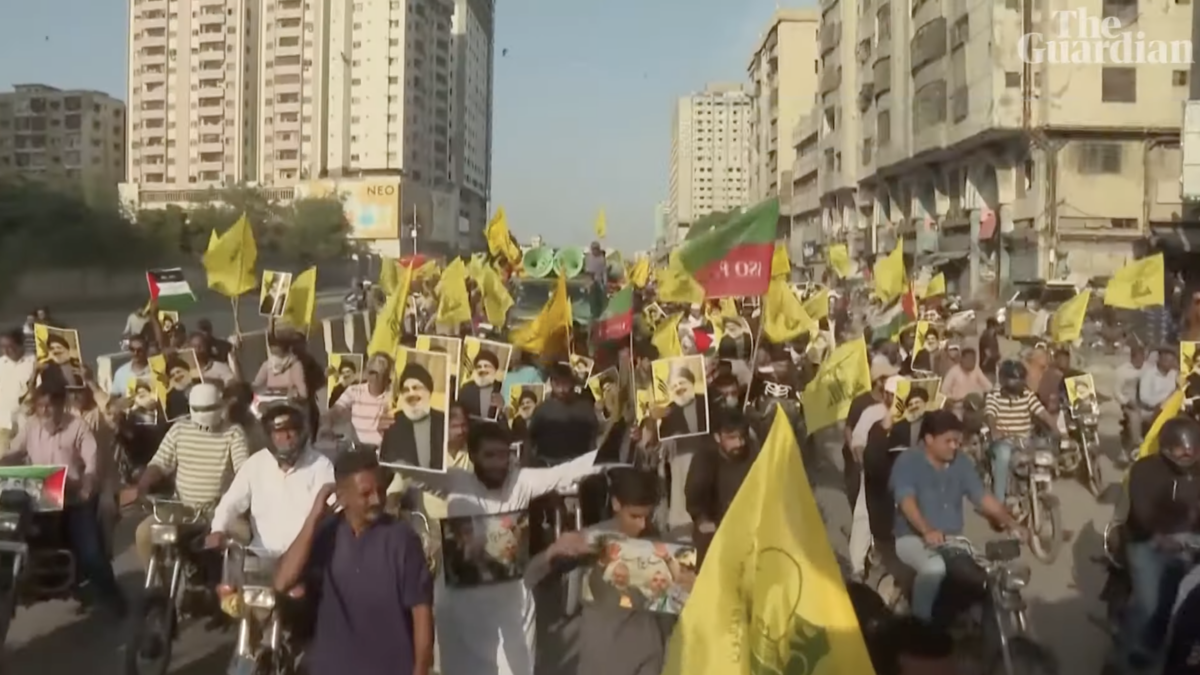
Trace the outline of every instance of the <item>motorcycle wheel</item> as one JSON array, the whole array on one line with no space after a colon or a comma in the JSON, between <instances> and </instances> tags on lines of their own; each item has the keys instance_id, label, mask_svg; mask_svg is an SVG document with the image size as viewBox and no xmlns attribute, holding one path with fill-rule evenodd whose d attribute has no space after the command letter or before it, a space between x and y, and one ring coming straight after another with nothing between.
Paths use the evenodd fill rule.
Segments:
<instances>
[{"instance_id":1,"label":"motorcycle wheel","mask_svg":"<svg viewBox=\"0 0 1200 675\"><path fill-rule=\"evenodd\" d=\"M1040 527L1036 527L1032 521L1029 522L1030 532L1030 548L1036 558L1041 562L1048 565L1053 564L1057 559L1062 547L1062 517L1060 505L1052 500L1047 499L1047 495L1038 495L1038 510Z\"/></svg>"},{"instance_id":2,"label":"motorcycle wheel","mask_svg":"<svg viewBox=\"0 0 1200 675\"><path fill-rule=\"evenodd\" d=\"M170 667L176 618L172 600L167 594L160 592L151 592L145 597L133 618L134 624L125 655L125 675L166 675Z\"/></svg>"},{"instance_id":3,"label":"motorcycle wheel","mask_svg":"<svg viewBox=\"0 0 1200 675\"><path fill-rule=\"evenodd\" d=\"M1018 635L1009 639L1008 646L1013 668L1013 673L1017 675L1058 675L1059 671L1057 660L1049 650L1037 643L1026 637ZM985 675L1009 675L1006 671L1003 655L996 652L985 664Z\"/></svg>"},{"instance_id":4,"label":"motorcycle wheel","mask_svg":"<svg viewBox=\"0 0 1200 675\"><path fill-rule=\"evenodd\" d=\"M1087 479L1088 488L1094 498L1099 499L1105 488L1104 480L1102 470L1099 461L1100 457L1096 454L1091 452L1089 447L1089 459L1087 465L1090 469Z\"/></svg>"}]
</instances>

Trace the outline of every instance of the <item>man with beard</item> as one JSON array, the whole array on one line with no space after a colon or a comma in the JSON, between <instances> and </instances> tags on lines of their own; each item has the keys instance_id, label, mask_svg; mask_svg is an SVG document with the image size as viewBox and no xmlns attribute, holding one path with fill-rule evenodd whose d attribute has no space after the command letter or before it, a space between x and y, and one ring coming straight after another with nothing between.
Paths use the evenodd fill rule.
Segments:
<instances>
[{"instance_id":1,"label":"man with beard","mask_svg":"<svg viewBox=\"0 0 1200 675\"><path fill-rule=\"evenodd\" d=\"M749 472L758 453L757 447L751 443L746 419L738 413L719 416L713 435L715 442L698 450L689 468L685 489L687 510L692 519L694 528L693 540L696 544L701 565L714 535L729 507Z\"/></svg>"},{"instance_id":2,"label":"man with beard","mask_svg":"<svg viewBox=\"0 0 1200 675\"><path fill-rule=\"evenodd\" d=\"M696 394L696 376L684 363L672 369L668 382L668 390L672 400L666 409L659 428L660 437L664 439L706 433L708 425L706 396Z\"/></svg>"},{"instance_id":3,"label":"man with beard","mask_svg":"<svg viewBox=\"0 0 1200 675\"><path fill-rule=\"evenodd\" d=\"M467 589L447 588L437 596L435 616L439 626L440 674L445 675L534 675L536 611L534 597L522 577L511 580ZM550 468L518 468L514 466L507 432L495 422L479 422L472 432L467 443L474 470L449 469L445 474L415 471L405 465L388 465L423 488L447 494L448 518L508 514L528 510L531 499L567 488L603 468L595 465L596 451L589 452L569 462Z\"/></svg>"},{"instance_id":4,"label":"man with beard","mask_svg":"<svg viewBox=\"0 0 1200 675\"><path fill-rule=\"evenodd\" d=\"M188 395L193 383L191 375L191 369L186 361L176 356L171 356L166 361L167 381L167 391L164 408L168 420L174 420L189 414Z\"/></svg>"},{"instance_id":5,"label":"man with beard","mask_svg":"<svg viewBox=\"0 0 1200 675\"><path fill-rule=\"evenodd\" d=\"M496 419L502 406L502 402L499 397L503 385L497 378L499 371L499 359L494 353L481 349L473 361L474 371L474 379L464 384L459 392L458 399L466 409L470 417L489 419Z\"/></svg>"},{"instance_id":6,"label":"man with beard","mask_svg":"<svg viewBox=\"0 0 1200 675\"><path fill-rule=\"evenodd\" d=\"M303 583L309 596L315 598L316 620L314 639L307 651L307 670L313 675L331 675L348 672L364 675L428 675L432 669L434 648L433 583L419 536L408 523L385 514L385 479L373 452L351 451L341 454L334 465L335 483L321 488L297 537L278 562L274 584L278 592L290 592ZM335 493L342 512L334 514L327 501Z\"/></svg>"},{"instance_id":7,"label":"man with beard","mask_svg":"<svg viewBox=\"0 0 1200 675\"><path fill-rule=\"evenodd\" d=\"M570 366L561 363L550 366L549 395L534 411L528 426L533 455L554 464L574 458L587 451L594 449L599 425L593 405L577 394L576 389L578 383Z\"/></svg>"},{"instance_id":8,"label":"man with beard","mask_svg":"<svg viewBox=\"0 0 1200 675\"><path fill-rule=\"evenodd\" d=\"M516 440L527 441L528 425L539 403L538 393L531 389L523 389L519 396L514 418L510 422L510 427Z\"/></svg>"},{"instance_id":9,"label":"man with beard","mask_svg":"<svg viewBox=\"0 0 1200 675\"><path fill-rule=\"evenodd\" d=\"M445 418L443 412L431 409L431 399L434 388L432 377L427 369L415 363L410 363L405 366L397 382L402 413L383 434L380 447L380 457L384 462L401 463L440 472L444 468L445 434Z\"/></svg>"},{"instance_id":10,"label":"man with beard","mask_svg":"<svg viewBox=\"0 0 1200 675\"><path fill-rule=\"evenodd\" d=\"M736 354L735 359L748 360L751 355L753 347L752 339L747 330L743 319L739 317L727 317L723 317L723 335L717 350L720 350L728 345L730 349L735 350Z\"/></svg>"}]
</instances>

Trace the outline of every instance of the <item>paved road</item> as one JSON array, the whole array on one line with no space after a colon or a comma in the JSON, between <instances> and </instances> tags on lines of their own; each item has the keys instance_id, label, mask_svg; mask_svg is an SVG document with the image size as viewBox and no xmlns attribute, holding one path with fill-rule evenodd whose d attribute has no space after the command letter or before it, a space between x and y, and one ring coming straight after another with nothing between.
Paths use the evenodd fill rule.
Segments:
<instances>
[{"instance_id":1,"label":"paved road","mask_svg":"<svg viewBox=\"0 0 1200 675\"><path fill-rule=\"evenodd\" d=\"M1062 666L1061 675L1096 675L1108 650L1108 638L1093 618L1103 615L1098 596L1104 581L1103 567L1091 560L1100 553L1101 534L1112 513L1112 488L1099 505L1081 485L1065 480L1054 485L1063 503L1064 523L1072 538L1053 567L1028 559L1033 573L1028 595L1030 622L1037 638L1056 652ZM79 617L70 603L54 603L20 611L7 644L14 674L38 672L42 675L119 675L121 659L122 628L99 616ZM197 627L185 631L178 648L172 675L219 675L226 664L233 635L211 634ZM539 643L539 675L567 675L574 672L571 666L574 655L568 645L574 638L578 626L572 623L544 631ZM118 573L132 592L140 584L135 557L128 547L132 539L132 521L123 523L118 539L126 548L117 561ZM1102 430L1109 438L1110 450L1114 451L1119 419L1112 408L1106 407ZM1100 392L1111 391L1112 361L1092 368ZM967 533L979 543L992 536L981 521L971 522ZM1104 459L1104 469L1114 484L1121 478L1111 463Z\"/></svg>"}]
</instances>

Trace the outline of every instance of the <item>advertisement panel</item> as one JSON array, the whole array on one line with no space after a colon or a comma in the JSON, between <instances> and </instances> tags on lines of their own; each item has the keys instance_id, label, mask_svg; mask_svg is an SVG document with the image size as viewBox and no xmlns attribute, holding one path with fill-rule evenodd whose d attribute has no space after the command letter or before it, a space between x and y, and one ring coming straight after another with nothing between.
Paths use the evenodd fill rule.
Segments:
<instances>
[{"instance_id":1,"label":"advertisement panel","mask_svg":"<svg viewBox=\"0 0 1200 675\"><path fill-rule=\"evenodd\" d=\"M401 197L400 177L393 176L314 180L297 186L297 198L313 198L336 197L342 201L345 214L351 228L348 238L360 240L394 239L399 236L400 201Z\"/></svg>"}]
</instances>

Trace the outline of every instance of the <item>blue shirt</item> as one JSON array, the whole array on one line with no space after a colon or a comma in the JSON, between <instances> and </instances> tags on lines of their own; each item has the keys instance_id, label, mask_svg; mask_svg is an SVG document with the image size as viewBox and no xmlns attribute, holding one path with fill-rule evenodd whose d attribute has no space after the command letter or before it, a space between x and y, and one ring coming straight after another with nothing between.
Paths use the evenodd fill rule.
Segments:
<instances>
[{"instance_id":1,"label":"blue shirt","mask_svg":"<svg viewBox=\"0 0 1200 675\"><path fill-rule=\"evenodd\" d=\"M917 535L898 505L907 497L915 496L920 513L928 525L946 535L960 535L964 528L963 499L968 499L978 508L985 494L983 484L970 459L960 452L950 464L944 467L936 467L929 459L922 444L902 453L893 466L890 478L890 485L896 505L894 532L896 537Z\"/></svg>"},{"instance_id":2,"label":"blue shirt","mask_svg":"<svg viewBox=\"0 0 1200 675\"><path fill-rule=\"evenodd\" d=\"M344 518L335 515L321 525L313 544L308 577L318 579L316 630L309 652L309 672L313 675L412 675L414 662L412 609L421 605L432 605L433 584L419 537L407 522L385 516L356 536Z\"/></svg>"},{"instance_id":3,"label":"blue shirt","mask_svg":"<svg viewBox=\"0 0 1200 675\"><path fill-rule=\"evenodd\" d=\"M113 375L109 393L113 396L118 397L126 397L130 396L130 389L134 380L139 379L143 379L148 381L152 379L152 375L149 365L146 366L138 372L134 372L133 362L127 362L116 369Z\"/></svg>"}]
</instances>

